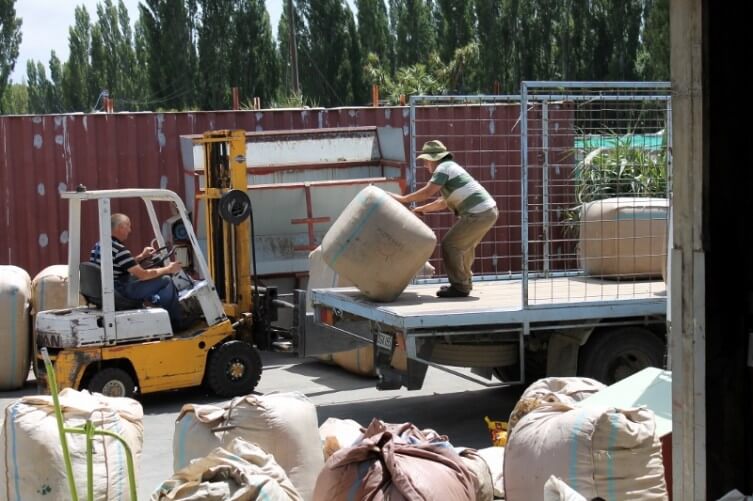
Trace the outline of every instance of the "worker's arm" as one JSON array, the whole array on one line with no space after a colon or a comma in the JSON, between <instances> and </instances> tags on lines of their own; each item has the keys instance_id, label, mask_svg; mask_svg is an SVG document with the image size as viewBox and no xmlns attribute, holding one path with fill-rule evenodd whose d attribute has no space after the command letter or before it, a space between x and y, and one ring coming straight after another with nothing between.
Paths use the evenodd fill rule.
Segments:
<instances>
[{"instance_id":1,"label":"worker's arm","mask_svg":"<svg viewBox=\"0 0 753 501\"><path fill-rule=\"evenodd\" d=\"M128 272L141 281L153 279L165 275L177 273L182 269L181 263L177 261L173 261L168 265L163 267L157 268L144 269L138 264L128 269Z\"/></svg>"},{"instance_id":2,"label":"worker's arm","mask_svg":"<svg viewBox=\"0 0 753 501\"><path fill-rule=\"evenodd\" d=\"M425 186L415 192L404 195L394 194L396 193L387 192L396 200L402 203L419 202L430 198L436 195L441 190L441 185L435 184L431 182L427 182Z\"/></svg>"},{"instance_id":3,"label":"worker's arm","mask_svg":"<svg viewBox=\"0 0 753 501\"><path fill-rule=\"evenodd\" d=\"M431 202L422 206L415 207L412 212L419 213L426 213L439 211L447 208L446 202L443 198L439 198Z\"/></svg>"}]
</instances>

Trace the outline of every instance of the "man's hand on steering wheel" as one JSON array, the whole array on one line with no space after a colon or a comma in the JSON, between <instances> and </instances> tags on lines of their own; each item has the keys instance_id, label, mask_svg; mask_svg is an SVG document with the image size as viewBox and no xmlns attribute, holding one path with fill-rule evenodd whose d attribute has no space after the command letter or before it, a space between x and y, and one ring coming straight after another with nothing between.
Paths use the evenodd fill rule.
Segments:
<instances>
[{"instance_id":1,"label":"man's hand on steering wheel","mask_svg":"<svg viewBox=\"0 0 753 501\"><path fill-rule=\"evenodd\" d=\"M173 257L175 253L175 248L169 244L155 249L148 247L143 250L151 249L150 255L138 261L140 266L145 269L157 268L163 266L167 260Z\"/></svg>"}]
</instances>

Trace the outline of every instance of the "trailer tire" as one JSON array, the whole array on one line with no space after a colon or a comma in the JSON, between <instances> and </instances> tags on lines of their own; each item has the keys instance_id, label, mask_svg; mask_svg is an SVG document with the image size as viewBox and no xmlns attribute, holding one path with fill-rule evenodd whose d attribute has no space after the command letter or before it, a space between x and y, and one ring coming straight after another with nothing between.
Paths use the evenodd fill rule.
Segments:
<instances>
[{"instance_id":1,"label":"trailer tire","mask_svg":"<svg viewBox=\"0 0 753 501\"><path fill-rule=\"evenodd\" d=\"M207 381L210 389L219 396L230 397L248 394L252 392L260 380L262 369L261 359L257 350L247 342L236 340L225 342L214 350L210 355L207 367Z\"/></svg>"},{"instance_id":2,"label":"trailer tire","mask_svg":"<svg viewBox=\"0 0 753 501\"><path fill-rule=\"evenodd\" d=\"M435 343L431 355L431 361L437 364L464 367L497 367L513 365L518 361L518 343L506 343L493 345L479 344L463 344Z\"/></svg>"},{"instance_id":3,"label":"trailer tire","mask_svg":"<svg viewBox=\"0 0 753 501\"><path fill-rule=\"evenodd\" d=\"M97 372L92 376L87 385L87 389L92 393L100 393L109 397L124 397L133 398L135 391L135 382L131 375L123 369L115 367L107 367Z\"/></svg>"},{"instance_id":4,"label":"trailer tire","mask_svg":"<svg viewBox=\"0 0 753 501\"><path fill-rule=\"evenodd\" d=\"M585 345L581 347L579 357L579 375L595 379L605 384L610 385L635 373L647 367L664 367L665 346L661 339L649 330L638 327L624 327L595 332Z\"/></svg>"}]
</instances>

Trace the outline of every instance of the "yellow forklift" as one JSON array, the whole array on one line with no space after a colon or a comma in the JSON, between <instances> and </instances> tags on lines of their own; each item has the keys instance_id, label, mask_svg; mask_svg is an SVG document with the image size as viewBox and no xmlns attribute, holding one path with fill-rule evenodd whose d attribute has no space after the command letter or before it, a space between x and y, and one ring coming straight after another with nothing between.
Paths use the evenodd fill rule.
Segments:
<instances>
[{"instance_id":1,"label":"yellow forklift","mask_svg":"<svg viewBox=\"0 0 753 501\"><path fill-rule=\"evenodd\" d=\"M262 366L258 350L271 350L278 344L289 345L272 326L277 316L277 308L291 305L279 300L275 288L259 286L254 278L253 212L246 190L245 132L240 130L207 132L196 141L204 145L205 165L205 192L202 196L206 219L207 260L201 250L185 205L178 195L169 190L151 189L88 190L81 185L76 191L60 194L69 204L69 283L67 309L40 311L35 319L37 375L41 385L48 391L41 348L47 348L60 388L70 387L99 392L111 396L130 396L205 384L216 394L227 397L251 393L259 382ZM120 296L114 288L112 265L110 216L112 200L142 199L154 233L155 255L140 264L145 268L162 266L176 254L176 247L168 239L157 216L159 204L168 204L184 241L184 270L171 277L179 292L180 304L194 323L182 332L173 332L167 311L159 307L147 306ZM81 234L82 220L82 204L97 203L101 267L81 259ZM79 307L79 293L89 304Z\"/></svg>"}]
</instances>

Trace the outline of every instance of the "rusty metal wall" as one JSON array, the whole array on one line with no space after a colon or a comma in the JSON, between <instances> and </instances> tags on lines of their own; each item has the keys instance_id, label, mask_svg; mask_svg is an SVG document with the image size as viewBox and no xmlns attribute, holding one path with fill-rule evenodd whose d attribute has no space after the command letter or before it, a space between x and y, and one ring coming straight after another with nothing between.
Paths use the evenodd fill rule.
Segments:
<instances>
[{"instance_id":1,"label":"rusty metal wall","mask_svg":"<svg viewBox=\"0 0 753 501\"><path fill-rule=\"evenodd\" d=\"M3 148L0 157L0 264L11 264L24 268L33 276L46 266L67 262L68 210L58 194L61 190L72 190L81 183L91 189L139 187L144 188L169 188L184 196L184 167L181 160L179 135L199 134L208 130L240 128L250 131L291 130L333 127L382 126L402 128L407 156L409 150L409 107L384 107L380 108L355 108L163 113L84 114L0 117L0 139ZM428 135L443 138L451 137L449 147L461 151L481 151L461 160L470 165L473 175L488 186L500 203L501 216L493 237L495 246L516 245L520 240L519 215L519 143L510 135L494 141L503 142L494 145L496 170L484 168L489 160L484 154L484 139L468 126L474 113L481 113L480 108L439 107L425 111L433 118ZM146 244L150 234L143 211L131 202L115 206L114 210L133 214L134 231L128 244L135 250ZM86 226L83 233L82 250L88 249L96 241L96 227ZM517 111L512 111L498 124L511 130L517 117ZM440 232L450 224L441 216L439 220L427 219L428 223ZM94 222L95 207L84 207L84 217Z\"/></svg>"}]
</instances>

